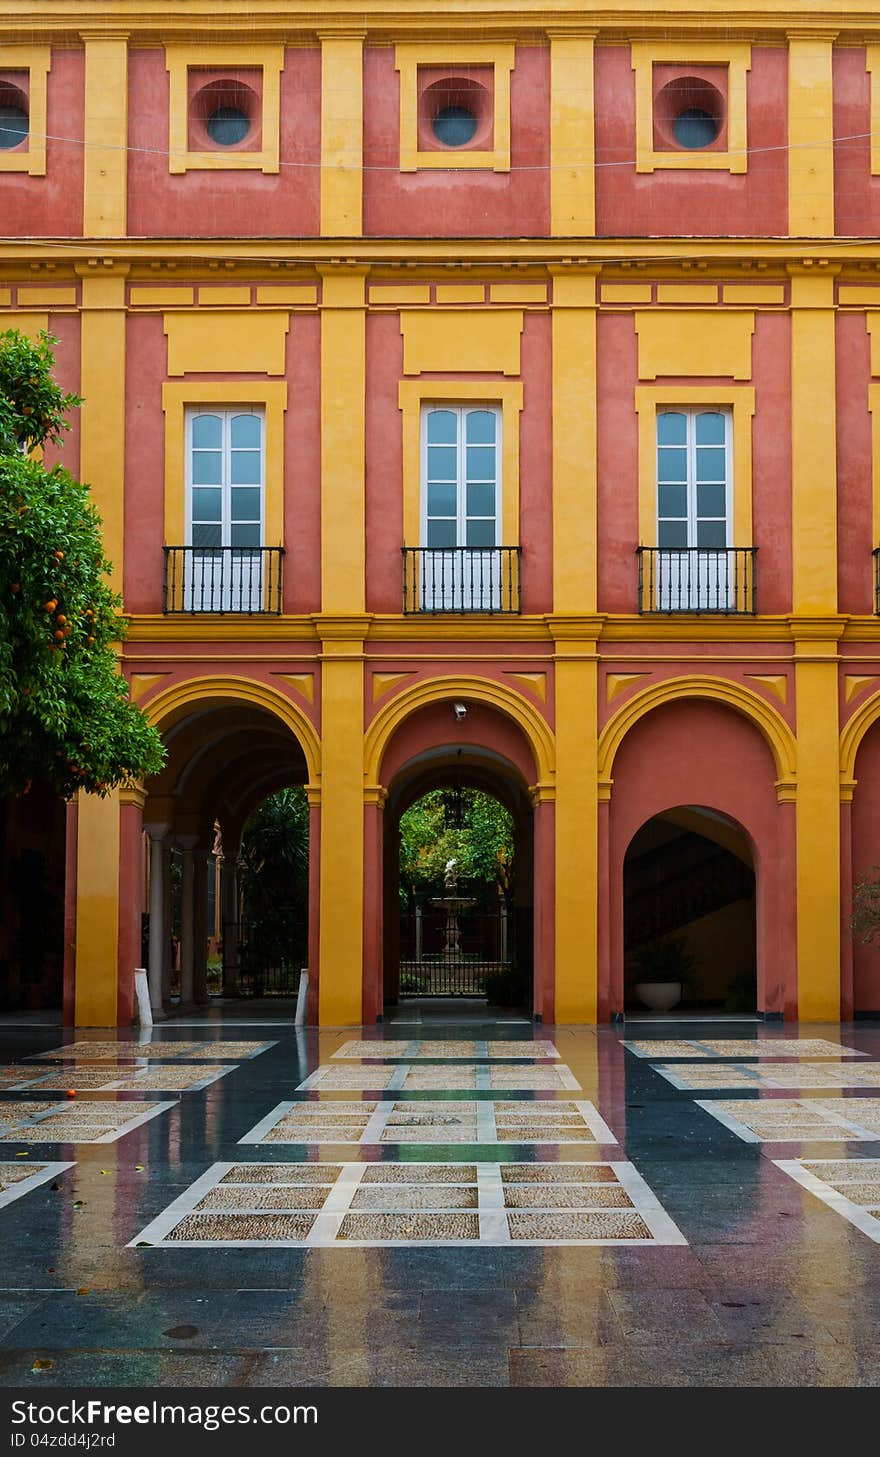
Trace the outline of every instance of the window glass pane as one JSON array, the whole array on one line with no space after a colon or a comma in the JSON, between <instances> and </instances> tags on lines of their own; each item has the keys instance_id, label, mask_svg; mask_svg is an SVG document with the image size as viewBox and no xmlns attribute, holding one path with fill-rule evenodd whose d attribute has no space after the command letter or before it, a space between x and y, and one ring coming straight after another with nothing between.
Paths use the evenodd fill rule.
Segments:
<instances>
[{"instance_id":1,"label":"window glass pane","mask_svg":"<svg viewBox=\"0 0 880 1457\"><path fill-rule=\"evenodd\" d=\"M261 498L262 494L259 488L247 487L239 487L231 489L231 516L234 521L240 521L259 522L261 518Z\"/></svg>"},{"instance_id":2,"label":"window glass pane","mask_svg":"<svg viewBox=\"0 0 880 1457\"><path fill-rule=\"evenodd\" d=\"M726 491L724 485L706 484L697 484L697 517L704 517L724 518L726 514Z\"/></svg>"},{"instance_id":3,"label":"window glass pane","mask_svg":"<svg viewBox=\"0 0 880 1457\"><path fill-rule=\"evenodd\" d=\"M658 459L658 482L677 482L684 483L687 479L687 452L683 449L667 449L660 448L657 453Z\"/></svg>"},{"instance_id":4,"label":"window glass pane","mask_svg":"<svg viewBox=\"0 0 880 1457\"><path fill-rule=\"evenodd\" d=\"M440 520L434 519L427 522L427 547L432 548L456 547L456 522L452 520Z\"/></svg>"},{"instance_id":5,"label":"window glass pane","mask_svg":"<svg viewBox=\"0 0 880 1457\"><path fill-rule=\"evenodd\" d=\"M725 445L725 416L718 412L702 412L696 416L696 442L697 446L706 445Z\"/></svg>"},{"instance_id":6,"label":"window glass pane","mask_svg":"<svg viewBox=\"0 0 880 1457\"><path fill-rule=\"evenodd\" d=\"M455 481L457 473L457 462L458 452L454 447L429 445L427 452L427 472L429 481Z\"/></svg>"},{"instance_id":7,"label":"window glass pane","mask_svg":"<svg viewBox=\"0 0 880 1457\"><path fill-rule=\"evenodd\" d=\"M698 481L724 481L725 475L726 452L722 449L698 447L696 451L696 472Z\"/></svg>"},{"instance_id":8,"label":"window glass pane","mask_svg":"<svg viewBox=\"0 0 880 1457\"><path fill-rule=\"evenodd\" d=\"M427 439L430 444L454 444L457 439L457 418L454 412L446 410L431 410L427 416Z\"/></svg>"},{"instance_id":9,"label":"window glass pane","mask_svg":"<svg viewBox=\"0 0 880 1457\"><path fill-rule=\"evenodd\" d=\"M222 501L222 491L218 488L194 488L192 492L192 521L207 522L217 522L221 521Z\"/></svg>"},{"instance_id":10,"label":"window glass pane","mask_svg":"<svg viewBox=\"0 0 880 1457\"><path fill-rule=\"evenodd\" d=\"M467 516L490 517L494 519L495 513L495 488L494 483L477 483L469 482L467 488Z\"/></svg>"},{"instance_id":11,"label":"window glass pane","mask_svg":"<svg viewBox=\"0 0 880 1457\"><path fill-rule=\"evenodd\" d=\"M230 544L234 547L258 547L260 543L260 524L246 524L236 523L231 526L231 537Z\"/></svg>"},{"instance_id":12,"label":"window glass pane","mask_svg":"<svg viewBox=\"0 0 880 1457\"><path fill-rule=\"evenodd\" d=\"M222 442L222 422L219 417L211 415L198 415L192 419L192 447L197 448L206 448L219 449Z\"/></svg>"},{"instance_id":13,"label":"window glass pane","mask_svg":"<svg viewBox=\"0 0 880 1457\"><path fill-rule=\"evenodd\" d=\"M494 481L496 468L496 453L494 447L480 446L467 446L467 480Z\"/></svg>"},{"instance_id":14,"label":"window glass pane","mask_svg":"<svg viewBox=\"0 0 880 1457\"><path fill-rule=\"evenodd\" d=\"M489 411L470 411L466 417L466 442L470 445L483 445L494 444L496 440L496 415Z\"/></svg>"},{"instance_id":15,"label":"window glass pane","mask_svg":"<svg viewBox=\"0 0 880 1457\"><path fill-rule=\"evenodd\" d=\"M683 521L660 521L658 525L658 547L687 547L687 523Z\"/></svg>"},{"instance_id":16,"label":"window glass pane","mask_svg":"<svg viewBox=\"0 0 880 1457\"><path fill-rule=\"evenodd\" d=\"M192 528L192 545L200 548L204 547L219 548L221 544L221 525L214 525L194 524Z\"/></svg>"},{"instance_id":17,"label":"window glass pane","mask_svg":"<svg viewBox=\"0 0 880 1457\"><path fill-rule=\"evenodd\" d=\"M483 548L495 546L495 521L475 520L468 520L466 524L466 545L470 548Z\"/></svg>"},{"instance_id":18,"label":"window glass pane","mask_svg":"<svg viewBox=\"0 0 880 1457\"><path fill-rule=\"evenodd\" d=\"M726 525L724 521L710 521L697 521L697 546L707 548L722 548L727 546Z\"/></svg>"},{"instance_id":19,"label":"window glass pane","mask_svg":"<svg viewBox=\"0 0 880 1457\"><path fill-rule=\"evenodd\" d=\"M251 414L242 414L233 416L231 423L231 447L236 448L248 448L260 450L261 445L261 417Z\"/></svg>"},{"instance_id":20,"label":"window glass pane","mask_svg":"<svg viewBox=\"0 0 880 1457\"><path fill-rule=\"evenodd\" d=\"M681 446L686 445L687 437L687 420L685 415L677 412L662 412L657 415L657 445L672 445Z\"/></svg>"},{"instance_id":21,"label":"window glass pane","mask_svg":"<svg viewBox=\"0 0 880 1457\"><path fill-rule=\"evenodd\" d=\"M210 450L192 452L192 480L194 484L202 484L219 485L221 481L221 452Z\"/></svg>"},{"instance_id":22,"label":"window glass pane","mask_svg":"<svg viewBox=\"0 0 880 1457\"><path fill-rule=\"evenodd\" d=\"M662 518L687 518L687 485L659 485L658 490L658 515Z\"/></svg>"},{"instance_id":23,"label":"window glass pane","mask_svg":"<svg viewBox=\"0 0 880 1457\"><path fill-rule=\"evenodd\" d=\"M230 479L232 484L242 484L259 485L261 481L261 452L246 450L232 450L231 455Z\"/></svg>"},{"instance_id":24,"label":"window glass pane","mask_svg":"<svg viewBox=\"0 0 880 1457\"><path fill-rule=\"evenodd\" d=\"M432 483L427 486L427 513L429 517L455 517L457 508L457 491L454 483Z\"/></svg>"}]
</instances>

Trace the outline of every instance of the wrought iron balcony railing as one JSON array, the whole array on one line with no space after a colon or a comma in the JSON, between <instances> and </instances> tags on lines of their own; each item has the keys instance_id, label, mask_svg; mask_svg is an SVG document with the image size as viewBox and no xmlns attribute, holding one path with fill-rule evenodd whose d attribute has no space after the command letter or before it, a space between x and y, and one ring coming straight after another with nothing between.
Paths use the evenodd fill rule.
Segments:
<instances>
[{"instance_id":1,"label":"wrought iron balcony railing","mask_svg":"<svg viewBox=\"0 0 880 1457\"><path fill-rule=\"evenodd\" d=\"M756 614L756 548L668 548L638 547L638 612L643 613L689 613Z\"/></svg>"},{"instance_id":2,"label":"wrought iron balcony railing","mask_svg":"<svg viewBox=\"0 0 880 1457\"><path fill-rule=\"evenodd\" d=\"M403 547L404 580L403 613L473 613L514 614L520 612L520 565L521 549L516 547L470 548L417 548Z\"/></svg>"},{"instance_id":3,"label":"wrought iron balcony railing","mask_svg":"<svg viewBox=\"0 0 880 1457\"><path fill-rule=\"evenodd\" d=\"M874 574L874 611L876 615L880 615L880 548L873 550Z\"/></svg>"},{"instance_id":4,"label":"wrought iron balcony railing","mask_svg":"<svg viewBox=\"0 0 880 1457\"><path fill-rule=\"evenodd\" d=\"M280 614L282 609L282 560L285 550L280 547L243 548L234 547L206 548L187 546L166 546L163 587L164 613Z\"/></svg>"}]
</instances>

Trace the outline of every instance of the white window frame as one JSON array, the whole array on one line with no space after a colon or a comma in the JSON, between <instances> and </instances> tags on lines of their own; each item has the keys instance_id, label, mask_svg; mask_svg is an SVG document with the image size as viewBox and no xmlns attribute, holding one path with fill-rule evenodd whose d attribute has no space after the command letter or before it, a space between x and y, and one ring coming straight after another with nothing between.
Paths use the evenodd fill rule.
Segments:
<instances>
[{"instance_id":1,"label":"white window frame","mask_svg":"<svg viewBox=\"0 0 880 1457\"><path fill-rule=\"evenodd\" d=\"M185 413L185 516L186 554L183 592L186 604L197 610L231 612L256 612L264 610L266 589L264 553L266 526L266 411L262 405L237 405L208 404L187 406ZM233 521L231 503L231 422L239 416L256 416L260 422L260 498L259 543L252 547L236 547L234 556L230 550ZM202 415L221 418L221 543L219 547L193 545L193 422Z\"/></svg>"},{"instance_id":2,"label":"white window frame","mask_svg":"<svg viewBox=\"0 0 880 1457\"><path fill-rule=\"evenodd\" d=\"M476 400L460 403L448 400L422 402L420 433L420 511L421 571L417 589L421 606L426 610L494 611L500 609L503 595L501 560L498 548L502 545L503 437L503 410L497 403ZM456 541L454 547L428 547L429 519L428 511L428 419L435 411L456 415ZM494 544L490 547L467 547L467 519L487 520L491 517L467 517L466 418L473 413L490 413L495 419L495 475Z\"/></svg>"},{"instance_id":3,"label":"white window frame","mask_svg":"<svg viewBox=\"0 0 880 1457\"><path fill-rule=\"evenodd\" d=\"M730 406L706 403L698 405L673 404L657 407L654 432L655 520L657 535L657 571L654 592L659 610L732 610L737 586L731 570L733 507L733 412ZM724 420L724 471L725 517L697 517L696 421L702 414L720 414ZM660 517L660 484L659 476L659 421L663 415L680 415L686 418L686 518ZM697 544L699 519L724 521L725 546L707 547ZM686 525L686 545L683 549L660 546L660 521L683 520Z\"/></svg>"}]
</instances>

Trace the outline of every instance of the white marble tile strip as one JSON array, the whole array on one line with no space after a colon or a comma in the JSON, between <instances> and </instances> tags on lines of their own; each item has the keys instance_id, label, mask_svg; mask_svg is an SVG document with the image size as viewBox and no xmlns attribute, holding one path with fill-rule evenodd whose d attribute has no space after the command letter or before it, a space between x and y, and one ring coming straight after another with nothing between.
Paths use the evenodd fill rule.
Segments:
<instances>
[{"instance_id":1,"label":"white marble tile strip","mask_svg":"<svg viewBox=\"0 0 880 1457\"><path fill-rule=\"evenodd\" d=\"M492 1086L491 1078L492 1070L490 1065L476 1065L474 1068L474 1089L480 1091L492 1091Z\"/></svg>"},{"instance_id":2,"label":"white marble tile strip","mask_svg":"<svg viewBox=\"0 0 880 1457\"><path fill-rule=\"evenodd\" d=\"M170 1240L168 1235L235 1166L229 1163L216 1163L130 1243L129 1248L150 1244L168 1249L253 1248L412 1248L459 1247L471 1244L499 1247L552 1247L682 1245L688 1243L630 1162L608 1164L651 1233L648 1238L534 1239L512 1240L504 1200L500 1164L476 1163L479 1233L477 1240L451 1238L430 1240L339 1239L339 1231L367 1169L382 1168L382 1164L343 1164L319 1212L303 1211L315 1217L308 1235L301 1239L273 1240ZM236 1211L241 1216L265 1213L258 1203L261 1189L280 1186L274 1182L270 1185L253 1185L254 1208ZM394 1199L387 1211L371 1207L368 1216L405 1213ZM446 1206L435 1210L421 1208L417 1212L446 1218L453 1212ZM559 1209L533 1206L529 1213L557 1215ZM397 1194L407 1186L395 1180L393 1186ZM290 1164L291 1177L295 1182L298 1165ZM582 1162L566 1161L572 1168L583 1168ZM405 1166L395 1162L389 1166L398 1169ZM419 1181L418 1188L425 1189L425 1182ZM371 1190L382 1187L371 1182ZM456 1187L444 1181L444 1188Z\"/></svg>"},{"instance_id":3,"label":"white marble tile strip","mask_svg":"<svg viewBox=\"0 0 880 1457\"><path fill-rule=\"evenodd\" d=\"M308 1076L297 1086L296 1091L309 1091L318 1087L327 1069L322 1064Z\"/></svg>"},{"instance_id":4,"label":"white marble tile strip","mask_svg":"<svg viewBox=\"0 0 880 1457\"><path fill-rule=\"evenodd\" d=\"M107 1144L116 1142L121 1137L158 1116L167 1109L177 1105L177 1098L163 1100L145 1111L119 1123L117 1127L98 1137L79 1139L66 1137L58 1140L40 1139L38 1135L39 1126L44 1120L71 1112L70 1104L61 1102L30 1116L24 1116L20 1125L14 1123L2 1137L5 1142L28 1142L28 1133L33 1133L32 1141L57 1142L63 1144L89 1143L94 1144ZM77 1110L93 1106L102 1111L105 1117L109 1106L125 1108L125 1104L115 1103L111 1105L105 1102L87 1103L77 1103ZM28 1105L22 1104L23 1114Z\"/></svg>"},{"instance_id":5,"label":"white marble tile strip","mask_svg":"<svg viewBox=\"0 0 880 1457\"><path fill-rule=\"evenodd\" d=\"M194 1079L191 1083L187 1083L185 1087L172 1087L166 1090L172 1092L193 1092L202 1091L221 1078L236 1070L237 1064L231 1063L219 1071L215 1071L202 1077L198 1076L198 1065L194 1064L192 1068ZM117 1091L122 1084L128 1082L130 1078L122 1078L95 1091L103 1093ZM165 1091L160 1084L145 1087L143 1091L151 1093ZM144 1071L144 1076L152 1071L161 1072L161 1066L153 1069L148 1066ZM137 1078L140 1073L139 1069L133 1076Z\"/></svg>"},{"instance_id":6,"label":"white marble tile strip","mask_svg":"<svg viewBox=\"0 0 880 1457\"><path fill-rule=\"evenodd\" d=\"M366 1170L371 1165L347 1163L343 1165L335 1182L303 1243L307 1247L323 1247L335 1244L342 1222L349 1209Z\"/></svg>"},{"instance_id":7,"label":"white marble tile strip","mask_svg":"<svg viewBox=\"0 0 880 1457\"><path fill-rule=\"evenodd\" d=\"M476 1100L475 1106L476 1110L476 1142L481 1143L495 1143L497 1139L497 1133L495 1117L495 1101L488 1099Z\"/></svg>"},{"instance_id":8,"label":"white marble tile strip","mask_svg":"<svg viewBox=\"0 0 880 1457\"><path fill-rule=\"evenodd\" d=\"M686 1063L678 1070L684 1075L680 1077L669 1065L652 1065L651 1070L657 1073L677 1089L688 1092L701 1090L703 1085L698 1082L688 1081L687 1075L692 1069L696 1072L702 1071L702 1065ZM729 1086L733 1089L741 1087L740 1075L750 1078L754 1081L756 1092L764 1084L759 1065L712 1063L712 1071L723 1072L725 1067L729 1067L737 1075Z\"/></svg>"},{"instance_id":9,"label":"white marble tile strip","mask_svg":"<svg viewBox=\"0 0 880 1457\"><path fill-rule=\"evenodd\" d=\"M261 1143L269 1131L297 1105L295 1101L285 1101L278 1104L244 1136L238 1140L239 1144L252 1144Z\"/></svg>"},{"instance_id":10,"label":"white marble tile strip","mask_svg":"<svg viewBox=\"0 0 880 1457\"><path fill-rule=\"evenodd\" d=\"M411 1065L403 1063L395 1067L391 1078L386 1085L385 1091L397 1091L402 1090L406 1079L411 1069Z\"/></svg>"},{"instance_id":11,"label":"white marble tile strip","mask_svg":"<svg viewBox=\"0 0 880 1457\"><path fill-rule=\"evenodd\" d=\"M75 1166L75 1161L55 1162L44 1163L40 1160L40 1166L37 1172L15 1182L0 1192L0 1208L5 1207L30 1191L35 1188Z\"/></svg>"},{"instance_id":12,"label":"white marble tile strip","mask_svg":"<svg viewBox=\"0 0 880 1457\"><path fill-rule=\"evenodd\" d=\"M560 1084L565 1090L582 1091L582 1087L573 1074L570 1068L564 1064L560 1064L556 1069Z\"/></svg>"},{"instance_id":13,"label":"white marble tile strip","mask_svg":"<svg viewBox=\"0 0 880 1457\"><path fill-rule=\"evenodd\" d=\"M825 1122L828 1130L826 1136L818 1125L815 1132L786 1137L786 1126L783 1122L778 1125L780 1130L779 1137L756 1132L747 1125L710 1100L695 1099L695 1105L707 1111L744 1141L755 1143L796 1143L828 1141L829 1136L832 1140L841 1141L842 1132L848 1133L850 1141L880 1141L880 1134L862 1127L853 1121L848 1121L819 1106L816 1099L795 1100L801 1107L817 1113ZM750 1109L759 1106L759 1101L744 1098L744 1107Z\"/></svg>"},{"instance_id":14,"label":"white marble tile strip","mask_svg":"<svg viewBox=\"0 0 880 1457\"><path fill-rule=\"evenodd\" d=\"M495 1244L510 1244L510 1231L505 1208L504 1190L501 1175L500 1166L496 1164L480 1163L476 1165L477 1173L479 1232L480 1241Z\"/></svg>"},{"instance_id":15,"label":"white marble tile strip","mask_svg":"<svg viewBox=\"0 0 880 1457\"><path fill-rule=\"evenodd\" d=\"M141 1244L157 1245L166 1240L169 1233L184 1217L192 1212L196 1206L236 1165L231 1162L215 1162L207 1170L128 1244L125 1248L133 1248ZM198 1242L198 1247L204 1247L204 1242Z\"/></svg>"},{"instance_id":16,"label":"white marble tile strip","mask_svg":"<svg viewBox=\"0 0 880 1457\"><path fill-rule=\"evenodd\" d=\"M843 1194L820 1179L797 1160L772 1160L775 1165L876 1243L880 1243L880 1221L865 1208L852 1202ZM847 1164L856 1161L842 1160Z\"/></svg>"},{"instance_id":17,"label":"white marble tile strip","mask_svg":"<svg viewBox=\"0 0 880 1457\"><path fill-rule=\"evenodd\" d=\"M574 1105L581 1114L597 1142L601 1144L617 1145L619 1141L611 1129L600 1116L597 1109L591 1102L582 1100L575 1100Z\"/></svg>"},{"instance_id":18,"label":"white marble tile strip","mask_svg":"<svg viewBox=\"0 0 880 1457\"><path fill-rule=\"evenodd\" d=\"M388 1099L379 1102L375 1111L371 1116L358 1141L362 1144L377 1144L381 1143L383 1133L395 1107L394 1100Z\"/></svg>"},{"instance_id":19,"label":"white marble tile strip","mask_svg":"<svg viewBox=\"0 0 880 1457\"><path fill-rule=\"evenodd\" d=\"M492 1055L489 1049L489 1044L486 1039L476 1041L476 1059L483 1060L490 1058Z\"/></svg>"},{"instance_id":20,"label":"white marble tile strip","mask_svg":"<svg viewBox=\"0 0 880 1457\"><path fill-rule=\"evenodd\" d=\"M744 1141L754 1143L760 1143L764 1141L762 1137L749 1128L742 1122L716 1106L711 1100L694 1099L695 1106L705 1110L731 1131Z\"/></svg>"},{"instance_id":21,"label":"white marble tile strip","mask_svg":"<svg viewBox=\"0 0 880 1457\"><path fill-rule=\"evenodd\" d=\"M686 1245L688 1241L631 1162L612 1162L610 1166L621 1185L630 1197L637 1211L649 1228L654 1239L665 1245Z\"/></svg>"}]
</instances>

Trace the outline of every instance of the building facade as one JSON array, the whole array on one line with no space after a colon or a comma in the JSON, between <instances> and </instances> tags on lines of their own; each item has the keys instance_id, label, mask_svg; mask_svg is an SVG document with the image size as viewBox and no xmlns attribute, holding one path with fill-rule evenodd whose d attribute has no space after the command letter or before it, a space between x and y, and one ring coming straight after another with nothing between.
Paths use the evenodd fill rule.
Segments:
<instances>
[{"instance_id":1,"label":"building facade","mask_svg":"<svg viewBox=\"0 0 880 1457\"><path fill-rule=\"evenodd\" d=\"M303 783L311 806L309 952L313 1017L328 1025L376 1021L396 983L398 818L419 794L454 777L497 794L516 823L519 921L534 974L534 1013L561 1024L607 1020L624 1011L626 957L639 941L689 925L705 946L703 976L742 933L734 976L752 976L759 1012L811 1021L880 1010L880 962L849 934L852 883L880 858L880 628L876 566L880 521L880 20L864 0L828 0L818 20L772 4L643 6L382 4L185 3L148 12L131 1L46 0L37 14L0 11L0 195L5 198L0 303L6 326L53 331L61 381L86 399L62 456L92 486L131 626L121 656L133 696L166 739L168 767L146 786L70 805L67 823L65 1006L69 1022L106 1026L129 1021L144 909L150 909L152 995L157 1008L167 988L169 846L183 851L183 996L200 994L203 863L221 826L228 921L234 920L234 852L248 815L275 788ZM705 984L703 1001L723 1006L728 989ZM725 893L731 860L747 872Z\"/></svg>"}]
</instances>

